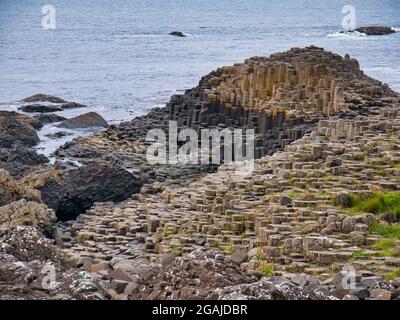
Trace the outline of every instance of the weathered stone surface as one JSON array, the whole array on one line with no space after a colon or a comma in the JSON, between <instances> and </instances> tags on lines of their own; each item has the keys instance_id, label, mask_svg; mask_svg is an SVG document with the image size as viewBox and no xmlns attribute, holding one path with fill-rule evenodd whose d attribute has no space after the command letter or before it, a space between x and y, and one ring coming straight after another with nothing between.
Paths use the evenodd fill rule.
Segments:
<instances>
[{"instance_id":1,"label":"weathered stone surface","mask_svg":"<svg viewBox=\"0 0 400 320\"><path fill-rule=\"evenodd\" d=\"M68 103L64 103L60 106L61 108L61 109L65 110L79 108L84 108L88 106L79 103L73 102L66 102Z\"/></svg>"},{"instance_id":2,"label":"weathered stone surface","mask_svg":"<svg viewBox=\"0 0 400 320\"><path fill-rule=\"evenodd\" d=\"M32 104L28 104L30 105L25 105L19 108L21 111L29 113L49 113L61 111L63 109L57 106L50 105Z\"/></svg>"},{"instance_id":3,"label":"weathered stone surface","mask_svg":"<svg viewBox=\"0 0 400 320\"><path fill-rule=\"evenodd\" d=\"M366 26L364 27L360 27L356 29L355 30L361 33L363 33L369 35L385 35L397 32L393 28L389 27L381 26Z\"/></svg>"},{"instance_id":4,"label":"weathered stone surface","mask_svg":"<svg viewBox=\"0 0 400 320\"><path fill-rule=\"evenodd\" d=\"M0 224L27 225L35 226L44 231L48 231L51 229L51 225L55 220L56 218L53 210L48 209L46 205L35 202L27 201L23 199L4 206L0 207Z\"/></svg>"},{"instance_id":5,"label":"weathered stone surface","mask_svg":"<svg viewBox=\"0 0 400 320\"><path fill-rule=\"evenodd\" d=\"M0 169L0 207L21 199L25 199L29 201L33 201L40 202L40 196L38 192L34 191L34 189L20 185L16 180L9 175L7 171Z\"/></svg>"},{"instance_id":6,"label":"weathered stone surface","mask_svg":"<svg viewBox=\"0 0 400 320\"><path fill-rule=\"evenodd\" d=\"M106 121L98 114L94 112L90 112L67 120L65 120L58 125L58 127L72 129L86 128L93 127L107 127L108 125Z\"/></svg>"},{"instance_id":7,"label":"weathered stone surface","mask_svg":"<svg viewBox=\"0 0 400 320\"><path fill-rule=\"evenodd\" d=\"M39 141L39 137L37 136L36 131L32 125L33 125L36 120L27 116L18 114L17 112L0 111L0 148L8 148L14 145L19 145L32 146L36 145Z\"/></svg>"},{"instance_id":8,"label":"weathered stone surface","mask_svg":"<svg viewBox=\"0 0 400 320\"><path fill-rule=\"evenodd\" d=\"M9 172L11 176L18 179L42 167L48 163L49 159L45 156L37 153L34 149L21 146L14 146L10 148L0 148L0 169L3 169Z\"/></svg>"},{"instance_id":9,"label":"weathered stone surface","mask_svg":"<svg viewBox=\"0 0 400 320\"><path fill-rule=\"evenodd\" d=\"M234 263L239 265L247 261L248 258L247 253L241 250L238 250L230 256L230 260Z\"/></svg>"},{"instance_id":10,"label":"weathered stone surface","mask_svg":"<svg viewBox=\"0 0 400 320\"><path fill-rule=\"evenodd\" d=\"M54 96L48 95L42 93L38 93L34 95L33 95L22 100L22 101L27 102L42 102L61 103L65 103L65 100L62 99Z\"/></svg>"},{"instance_id":11,"label":"weathered stone surface","mask_svg":"<svg viewBox=\"0 0 400 320\"><path fill-rule=\"evenodd\" d=\"M103 161L94 161L86 165L76 169L58 170L53 170L28 177L23 182L40 191L42 201L55 211L59 219L64 220L70 220L89 209L96 202L102 202L113 201L118 202L124 200L141 189L142 183L133 175L118 165L112 165Z\"/></svg>"},{"instance_id":12,"label":"weathered stone surface","mask_svg":"<svg viewBox=\"0 0 400 320\"><path fill-rule=\"evenodd\" d=\"M43 126L47 124L59 122L66 120L66 118L55 114L42 114L34 117L39 120L42 125Z\"/></svg>"}]
</instances>

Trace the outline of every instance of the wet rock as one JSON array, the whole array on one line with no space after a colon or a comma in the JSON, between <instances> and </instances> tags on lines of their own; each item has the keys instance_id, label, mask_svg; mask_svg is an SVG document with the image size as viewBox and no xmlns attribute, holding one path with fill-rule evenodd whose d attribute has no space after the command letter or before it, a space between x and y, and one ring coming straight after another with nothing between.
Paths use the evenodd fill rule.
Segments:
<instances>
[{"instance_id":1,"label":"wet rock","mask_svg":"<svg viewBox=\"0 0 400 320\"><path fill-rule=\"evenodd\" d=\"M170 32L169 35L170 35L178 37L185 37L187 36L182 33L183 32L177 31L172 31L174 32Z\"/></svg>"},{"instance_id":2,"label":"wet rock","mask_svg":"<svg viewBox=\"0 0 400 320\"><path fill-rule=\"evenodd\" d=\"M55 114L42 114L34 117L38 120L39 120L42 125L43 126L47 124L61 122L65 120L66 120L66 118Z\"/></svg>"},{"instance_id":3,"label":"wet rock","mask_svg":"<svg viewBox=\"0 0 400 320\"><path fill-rule=\"evenodd\" d=\"M47 137L53 139L57 139L67 136L72 135L72 133L65 132L61 131L56 132L51 134L44 135Z\"/></svg>"},{"instance_id":4,"label":"wet rock","mask_svg":"<svg viewBox=\"0 0 400 320\"><path fill-rule=\"evenodd\" d=\"M22 100L24 102L42 102L61 103L65 103L65 100L62 99L54 96L48 95L42 93L38 93L38 94L33 95Z\"/></svg>"},{"instance_id":5,"label":"wet rock","mask_svg":"<svg viewBox=\"0 0 400 320\"><path fill-rule=\"evenodd\" d=\"M43 105L37 104L34 104L30 105L26 105L19 108L21 111L29 113L49 113L62 111L62 108L56 106L50 105Z\"/></svg>"},{"instance_id":6,"label":"wet rock","mask_svg":"<svg viewBox=\"0 0 400 320\"><path fill-rule=\"evenodd\" d=\"M73 102L66 102L68 103L64 103L60 106L61 108L61 109L65 110L79 108L85 108L88 106L79 103Z\"/></svg>"},{"instance_id":7,"label":"wet rock","mask_svg":"<svg viewBox=\"0 0 400 320\"><path fill-rule=\"evenodd\" d=\"M355 30L361 33L363 33L369 35L374 35L372 36L379 35L386 35L391 34L396 32L395 30L390 27L380 26L367 26L363 27L360 27L356 29Z\"/></svg>"},{"instance_id":8,"label":"wet rock","mask_svg":"<svg viewBox=\"0 0 400 320\"><path fill-rule=\"evenodd\" d=\"M58 127L72 129L86 128L95 127L107 127L108 125L106 121L98 114L94 112L90 112L67 120L65 120L58 125Z\"/></svg>"},{"instance_id":9,"label":"wet rock","mask_svg":"<svg viewBox=\"0 0 400 320\"><path fill-rule=\"evenodd\" d=\"M38 120L16 113L17 112L0 111L0 148L8 148L14 145L23 145L31 147L37 144L40 140L33 126L32 125Z\"/></svg>"}]
</instances>

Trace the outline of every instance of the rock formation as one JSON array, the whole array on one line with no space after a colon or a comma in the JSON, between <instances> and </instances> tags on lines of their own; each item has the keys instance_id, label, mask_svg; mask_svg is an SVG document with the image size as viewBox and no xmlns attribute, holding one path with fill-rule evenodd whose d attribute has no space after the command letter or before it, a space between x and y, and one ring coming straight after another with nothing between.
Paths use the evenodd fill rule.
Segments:
<instances>
[{"instance_id":1,"label":"rock formation","mask_svg":"<svg viewBox=\"0 0 400 320\"><path fill-rule=\"evenodd\" d=\"M22 145L30 147L36 145L39 141L35 128L37 128L40 126L40 122L33 118L14 112L0 111L0 147L4 148L8 148L14 145Z\"/></svg>"},{"instance_id":2,"label":"rock formation","mask_svg":"<svg viewBox=\"0 0 400 320\"><path fill-rule=\"evenodd\" d=\"M133 194L139 191L142 185L141 181L132 174L117 165L111 165L110 163L98 161L94 161L82 167L63 170L55 169L37 173L26 177L22 181L22 183L31 187L40 192L42 201L50 208L56 211L57 217L62 220L70 220L75 218L89 208L96 202L120 201L124 200Z\"/></svg>"},{"instance_id":3,"label":"rock formation","mask_svg":"<svg viewBox=\"0 0 400 320\"><path fill-rule=\"evenodd\" d=\"M187 36L182 33L183 32L177 31L172 31L174 32L170 32L169 35L179 37L185 37Z\"/></svg>"},{"instance_id":4,"label":"rock formation","mask_svg":"<svg viewBox=\"0 0 400 320\"><path fill-rule=\"evenodd\" d=\"M356 29L355 30L361 33L365 33L364 34L376 36L377 35L386 35L391 34L396 32L393 28L389 27L381 26L366 26L364 27L360 27Z\"/></svg>"},{"instance_id":5,"label":"rock formation","mask_svg":"<svg viewBox=\"0 0 400 320\"><path fill-rule=\"evenodd\" d=\"M53 211L49 209L44 205L36 202L28 202L23 199L4 206L0 207L0 225L4 224L19 225L30 225L38 227L41 231L50 231L52 224L55 220L55 215Z\"/></svg>"},{"instance_id":6,"label":"rock formation","mask_svg":"<svg viewBox=\"0 0 400 320\"><path fill-rule=\"evenodd\" d=\"M21 199L31 200L33 201L40 202L40 196L38 192L31 188L23 186L20 184L9 175L7 171L0 169L0 207Z\"/></svg>"},{"instance_id":7,"label":"rock formation","mask_svg":"<svg viewBox=\"0 0 400 320\"><path fill-rule=\"evenodd\" d=\"M400 124L399 95L384 84L365 75L360 69L358 62L347 55L343 57L316 47L296 48L266 57L254 57L234 66L221 68L202 78L198 86L172 98L165 108L156 108L146 115L87 137L81 137L63 146L54 153L59 160L74 159L85 165L78 168L62 167L33 174L21 180L21 184L40 191L43 202L55 209L59 218L77 218L73 221L54 224L53 234L64 264L62 268L81 269L90 279L89 291L78 298L133 299L303 299L382 300L399 299L400 269L398 222L394 212L373 212L353 205L358 198L362 202L384 195L398 196L400 152L398 145ZM179 130L188 127L195 129L251 128L255 130L257 151L254 170L248 175L237 175L238 163L217 166L173 165L152 165L146 162L146 135L149 129L167 129L169 120L177 120ZM344 270L350 265L356 269L355 288L343 287ZM73 286L75 295L80 292L82 277ZM92 159L100 159L107 164L91 164Z\"/></svg>"},{"instance_id":8,"label":"rock formation","mask_svg":"<svg viewBox=\"0 0 400 320\"><path fill-rule=\"evenodd\" d=\"M81 128L96 127L107 127L108 125L106 121L98 114L94 112L91 112L84 114L73 118L62 121L58 126L62 128L75 129Z\"/></svg>"},{"instance_id":9,"label":"rock formation","mask_svg":"<svg viewBox=\"0 0 400 320\"><path fill-rule=\"evenodd\" d=\"M64 110L61 108L56 106L48 105L32 104L28 104L30 105L26 105L19 108L22 111L28 113L45 113L58 112Z\"/></svg>"}]
</instances>

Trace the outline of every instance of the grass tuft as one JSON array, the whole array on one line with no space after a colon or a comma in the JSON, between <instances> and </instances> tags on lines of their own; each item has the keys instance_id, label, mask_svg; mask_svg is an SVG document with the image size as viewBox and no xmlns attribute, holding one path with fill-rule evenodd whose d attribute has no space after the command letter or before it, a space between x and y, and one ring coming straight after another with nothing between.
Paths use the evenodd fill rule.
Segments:
<instances>
[{"instance_id":1,"label":"grass tuft","mask_svg":"<svg viewBox=\"0 0 400 320\"><path fill-rule=\"evenodd\" d=\"M351 211L357 213L373 213L375 214L390 213L394 214L400 220L400 192L389 192L387 193L377 193L373 196L367 199L363 199L357 196L351 195L348 199L346 206L347 208L351 208Z\"/></svg>"},{"instance_id":2,"label":"grass tuft","mask_svg":"<svg viewBox=\"0 0 400 320\"><path fill-rule=\"evenodd\" d=\"M385 238L394 239L400 239L400 226L399 224L387 225L379 224L375 223L370 226L370 230L371 232L379 235Z\"/></svg>"},{"instance_id":3,"label":"grass tuft","mask_svg":"<svg viewBox=\"0 0 400 320\"><path fill-rule=\"evenodd\" d=\"M257 269L257 271L261 272L264 275L262 276L268 277L273 276L275 273L275 268L274 264L268 263L262 263Z\"/></svg>"},{"instance_id":4,"label":"grass tuft","mask_svg":"<svg viewBox=\"0 0 400 320\"><path fill-rule=\"evenodd\" d=\"M386 281L391 281L395 279L396 278L400 277L400 269L398 269L386 275L385 278Z\"/></svg>"}]
</instances>

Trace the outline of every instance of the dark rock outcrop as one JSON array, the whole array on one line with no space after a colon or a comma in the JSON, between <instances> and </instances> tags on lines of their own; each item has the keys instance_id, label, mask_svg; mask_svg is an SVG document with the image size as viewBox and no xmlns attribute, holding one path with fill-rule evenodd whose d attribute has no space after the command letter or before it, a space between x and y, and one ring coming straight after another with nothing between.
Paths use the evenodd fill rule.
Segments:
<instances>
[{"instance_id":1,"label":"dark rock outcrop","mask_svg":"<svg viewBox=\"0 0 400 320\"><path fill-rule=\"evenodd\" d=\"M65 103L66 101L58 97L53 96L41 93L39 93L34 95L33 95L22 100L24 102L42 102L61 103Z\"/></svg>"},{"instance_id":2,"label":"dark rock outcrop","mask_svg":"<svg viewBox=\"0 0 400 320\"><path fill-rule=\"evenodd\" d=\"M8 171L10 175L18 179L26 175L31 173L46 164L49 163L49 159L45 156L37 153L34 149L21 146L14 146L10 148L0 148L0 169L4 169Z\"/></svg>"},{"instance_id":3,"label":"dark rock outcrop","mask_svg":"<svg viewBox=\"0 0 400 320\"><path fill-rule=\"evenodd\" d=\"M98 114L94 112L91 112L84 114L64 121L58 125L59 127L71 129L85 128L94 127L107 127L107 122Z\"/></svg>"},{"instance_id":4,"label":"dark rock outcrop","mask_svg":"<svg viewBox=\"0 0 400 320\"><path fill-rule=\"evenodd\" d=\"M74 102L68 102L63 104L62 103L61 108L64 110L79 108L84 108L88 106Z\"/></svg>"},{"instance_id":5,"label":"dark rock outcrop","mask_svg":"<svg viewBox=\"0 0 400 320\"><path fill-rule=\"evenodd\" d=\"M179 37L186 37L186 35L179 31L172 31L174 32L170 32L169 35Z\"/></svg>"},{"instance_id":6,"label":"dark rock outcrop","mask_svg":"<svg viewBox=\"0 0 400 320\"><path fill-rule=\"evenodd\" d=\"M87 165L77 168L65 170L52 170L25 178L23 182L40 191L42 201L56 211L57 217L61 220L71 220L87 210L96 202L106 202L111 201L118 202L126 199L140 190L142 183L131 173L119 166L110 164L103 161L93 161Z\"/></svg>"},{"instance_id":7,"label":"dark rock outcrop","mask_svg":"<svg viewBox=\"0 0 400 320\"><path fill-rule=\"evenodd\" d=\"M66 118L55 114L42 114L35 117L35 118L40 121L41 125L43 126L47 124L59 122L66 120Z\"/></svg>"},{"instance_id":8,"label":"dark rock outcrop","mask_svg":"<svg viewBox=\"0 0 400 320\"><path fill-rule=\"evenodd\" d=\"M47 137L53 139L57 139L67 136L72 135L72 133L62 132L64 131L59 131L57 132L45 135Z\"/></svg>"},{"instance_id":9,"label":"dark rock outcrop","mask_svg":"<svg viewBox=\"0 0 400 320\"><path fill-rule=\"evenodd\" d=\"M36 145L40 141L35 129L34 126L40 127L40 124L38 120L27 116L16 113L17 112L0 111L0 147L7 148L11 147L13 145L24 145L30 147Z\"/></svg>"},{"instance_id":10,"label":"dark rock outcrop","mask_svg":"<svg viewBox=\"0 0 400 320\"><path fill-rule=\"evenodd\" d=\"M51 105L31 104L30 105L26 105L19 108L21 111L29 113L49 113L62 111L63 109L59 107Z\"/></svg>"},{"instance_id":11,"label":"dark rock outcrop","mask_svg":"<svg viewBox=\"0 0 400 320\"><path fill-rule=\"evenodd\" d=\"M356 29L355 30L361 33L363 33L369 35L386 35L391 34L396 32L395 30L390 27L380 26L366 26L364 27L360 27Z\"/></svg>"}]
</instances>

